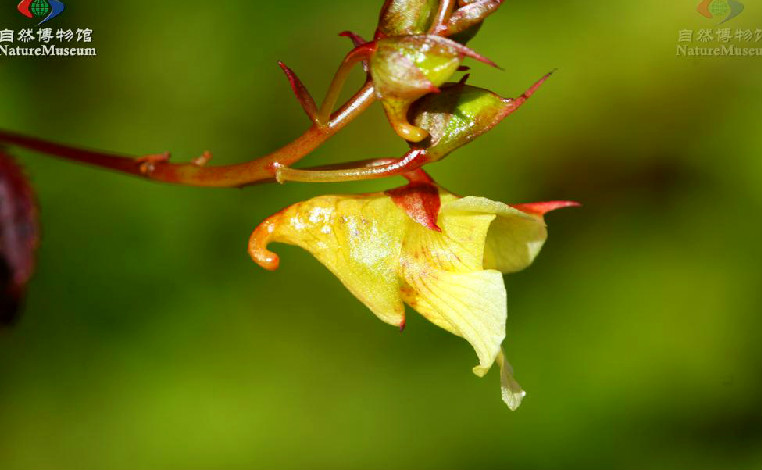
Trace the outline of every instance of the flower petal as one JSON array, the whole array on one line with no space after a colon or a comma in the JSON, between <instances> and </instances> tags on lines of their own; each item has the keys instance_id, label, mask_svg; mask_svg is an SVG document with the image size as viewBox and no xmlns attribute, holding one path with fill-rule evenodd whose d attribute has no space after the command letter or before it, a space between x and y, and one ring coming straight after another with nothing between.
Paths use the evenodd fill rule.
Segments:
<instances>
[{"instance_id":1,"label":"flower petal","mask_svg":"<svg viewBox=\"0 0 762 470\"><path fill-rule=\"evenodd\" d=\"M530 215L502 203L479 197L465 197L443 206L442 211L450 211L459 210L493 214L497 215L487 234L484 255L484 268L489 269L496 269L504 273L519 271L530 265L539 252L547 237L547 232L545 224L541 217Z\"/></svg>"},{"instance_id":2,"label":"flower petal","mask_svg":"<svg viewBox=\"0 0 762 470\"><path fill-rule=\"evenodd\" d=\"M506 307L506 294L501 273L495 270L460 273L432 269L424 264L415 263L404 267L404 282L402 296L405 301L430 321L448 331L467 340L475 350L479 359L479 365L474 368L474 373L482 377L488 370L494 361L505 335Z\"/></svg>"},{"instance_id":3,"label":"flower petal","mask_svg":"<svg viewBox=\"0 0 762 470\"><path fill-rule=\"evenodd\" d=\"M470 272L483 270L485 241L491 225L495 219L495 214L480 214L440 210L438 221L441 232L432 231L419 225L410 227L402 247L403 264L408 260L415 263L425 263L434 269L452 272Z\"/></svg>"},{"instance_id":4,"label":"flower petal","mask_svg":"<svg viewBox=\"0 0 762 470\"><path fill-rule=\"evenodd\" d=\"M496 359L501 370L501 388L502 398L511 411L515 411L520 405L526 393L514 378L513 375L513 369L512 367L505 358L501 348Z\"/></svg>"},{"instance_id":5,"label":"flower petal","mask_svg":"<svg viewBox=\"0 0 762 470\"><path fill-rule=\"evenodd\" d=\"M259 246L250 247L253 258L258 261L257 252L267 252L265 244L270 241L286 243L299 246L308 251L337 276L343 285L384 322L400 327L404 325L404 312L396 266L402 239L406 225L412 222L386 195L371 196L323 196L293 205L263 222L251 237ZM266 229L267 233L263 235L259 232Z\"/></svg>"}]
</instances>

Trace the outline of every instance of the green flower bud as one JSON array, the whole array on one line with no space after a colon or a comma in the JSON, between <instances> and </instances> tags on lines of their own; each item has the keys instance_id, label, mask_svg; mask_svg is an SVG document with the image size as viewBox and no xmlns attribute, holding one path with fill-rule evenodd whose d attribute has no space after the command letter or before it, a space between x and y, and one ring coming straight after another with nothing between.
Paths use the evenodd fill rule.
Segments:
<instances>
[{"instance_id":1,"label":"green flower bud","mask_svg":"<svg viewBox=\"0 0 762 470\"><path fill-rule=\"evenodd\" d=\"M469 1L460 1L461 6L453 14L450 18L444 32L449 37L455 41L460 43L465 44L477 34L483 23L484 19L496 11L504 1L502 0L473 0Z\"/></svg>"},{"instance_id":2,"label":"green flower bud","mask_svg":"<svg viewBox=\"0 0 762 470\"><path fill-rule=\"evenodd\" d=\"M376 37L419 35L427 32L437 12L439 0L387 0L381 12L378 28L376 33Z\"/></svg>"},{"instance_id":3,"label":"green flower bud","mask_svg":"<svg viewBox=\"0 0 762 470\"><path fill-rule=\"evenodd\" d=\"M427 95L419 100L411 107L410 114L412 123L428 132L430 137L413 147L419 149L425 149L429 161L438 161L453 151L492 129L506 117L520 107L550 75L546 75L519 98L515 99L504 98L488 90L466 85L464 83L448 84L442 87L440 93Z\"/></svg>"},{"instance_id":4,"label":"green flower bud","mask_svg":"<svg viewBox=\"0 0 762 470\"><path fill-rule=\"evenodd\" d=\"M436 91L436 87L444 83L455 73L466 53L463 46L447 39L435 36L420 35L393 37L379 40L370 60L371 73L377 93L381 99L390 98L416 99L424 94Z\"/></svg>"}]
</instances>

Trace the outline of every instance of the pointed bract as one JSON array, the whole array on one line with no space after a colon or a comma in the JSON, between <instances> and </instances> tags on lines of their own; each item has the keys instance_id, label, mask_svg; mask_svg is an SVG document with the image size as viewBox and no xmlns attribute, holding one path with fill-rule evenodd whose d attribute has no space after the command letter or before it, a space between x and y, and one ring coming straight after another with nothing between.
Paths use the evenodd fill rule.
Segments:
<instances>
[{"instance_id":1,"label":"pointed bract","mask_svg":"<svg viewBox=\"0 0 762 470\"><path fill-rule=\"evenodd\" d=\"M303 109L311 121L315 124L317 113L317 107L314 100L306 88L296 74L287 66L282 62L279 61L278 64L286 75L288 79L292 89Z\"/></svg>"}]
</instances>

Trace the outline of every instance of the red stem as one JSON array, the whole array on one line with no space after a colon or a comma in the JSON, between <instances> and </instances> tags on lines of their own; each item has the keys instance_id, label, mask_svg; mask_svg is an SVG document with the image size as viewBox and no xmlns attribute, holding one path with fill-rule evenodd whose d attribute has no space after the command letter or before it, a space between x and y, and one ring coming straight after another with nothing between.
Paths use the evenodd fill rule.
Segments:
<instances>
[{"instance_id":1,"label":"red stem","mask_svg":"<svg viewBox=\"0 0 762 470\"><path fill-rule=\"evenodd\" d=\"M249 162L239 164L211 167L190 163L175 164L162 161L154 161L148 166L142 161L130 156L87 150L0 130L0 144L13 145L68 160L87 164L161 182L192 186L219 187L239 187L272 180L278 167L292 165L311 152L335 134L369 107L376 100L372 83L367 83L355 95L334 114L325 126L314 125L298 138L281 148L265 156Z\"/></svg>"}]
</instances>

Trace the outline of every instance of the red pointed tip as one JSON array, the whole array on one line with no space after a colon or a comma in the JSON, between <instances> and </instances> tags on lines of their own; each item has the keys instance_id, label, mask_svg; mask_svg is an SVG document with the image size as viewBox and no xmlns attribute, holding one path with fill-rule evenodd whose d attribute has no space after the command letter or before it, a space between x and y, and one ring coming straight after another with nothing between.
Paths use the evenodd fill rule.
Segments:
<instances>
[{"instance_id":1,"label":"red pointed tip","mask_svg":"<svg viewBox=\"0 0 762 470\"><path fill-rule=\"evenodd\" d=\"M513 204L512 207L521 211L529 214L543 216L549 212L562 208L577 207L581 207L580 203L573 201L550 201L546 202L529 203L519 204Z\"/></svg>"},{"instance_id":2,"label":"red pointed tip","mask_svg":"<svg viewBox=\"0 0 762 470\"><path fill-rule=\"evenodd\" d=\"M468 57L500 70L504 72L504 69L488 58L482 55L477 53L469 48L463 46L463 50L460 51L463 56Z\"/></svg>"},{"instance_id":3,"label":"red pointed tip","mask_svg":"<svg viewBox=\"0 0 762 470\"><path fill-rule=\"evenodd\" d=\"M297 90L296 86L299 80L295 73L282 61L277 61L278 64L287 77L293 90L296 92Z\"/></svg>"},{"instance_id":4,"label":"red pointed tip","mask_svg":"<svg viewBox=\"0 0 762 470\"><path fill-rule=\"evenodd\" d=\"M406 325L406 321L404 318L399 326L399 331L402 332L405 330Z\"/></svg>"},{"instance_id":5,"label":"red pointed tip","mask_svg":"<svg viewBox=\"0 0 762 470\"><path fill-rule=\"evenodd\" d=\"M556 70L556 69L546 74L536 82L518 98L514 99L503 99L507 106L505 108L503 118L504 118L514 112L524 104L552 75Z\"/></svg>"},{"instance_id":6,"label":"red pointed tip","mask_svg":"<svg viewBox=\"0 0 762 470\"><path fill-rule=\"evenodd\" d=\"M558 69L554 69L545 75L541 78L526 91L522 96L527 99L537 91L556 71Z\"/></svg>"},{"instance_id":7,"label":"red pointed tip","mask_svg":"<svg viewBox=\"0 0 762 470\"><path fill-rule=\"evenodd\" d=\"M468 47L447 38L436 36L428 36L429 39L443 44L457 52L460 56L460 58L468 57L496 68L503 70L503 69L486 57L476 52Z\"/></svg>"},{"instance_id":8,"label":"red pointed tip","mask_svg":"<svg viewBox=\"0 0 762 470\"><path fill-rule=\"evenodd\" d=\"M353 32L349 31L344 31L339 33L339 36L344 37L350 38L352 41L355 47L357 47L367 43L369 41L367 41L361 36Z\"/></svg>"}]
</instances>

